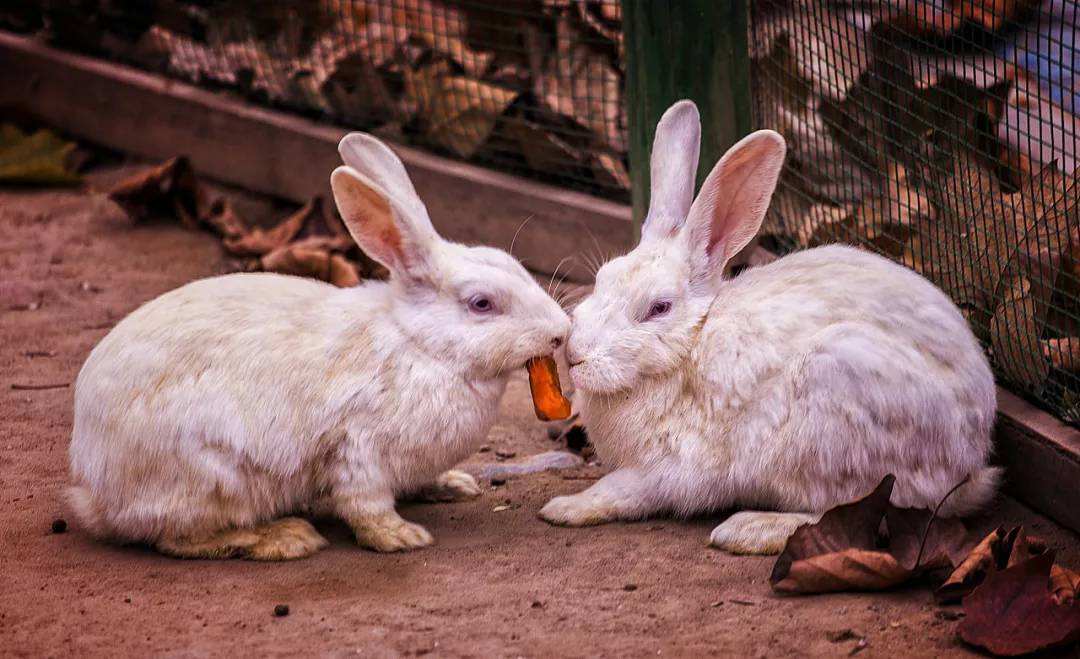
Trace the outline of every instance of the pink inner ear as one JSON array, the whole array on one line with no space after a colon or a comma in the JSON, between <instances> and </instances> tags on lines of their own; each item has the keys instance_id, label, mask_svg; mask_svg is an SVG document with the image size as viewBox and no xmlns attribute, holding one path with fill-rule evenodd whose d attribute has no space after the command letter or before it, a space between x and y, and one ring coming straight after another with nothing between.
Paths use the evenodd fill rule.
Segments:
<instances>
[{"instance_id":1,"label":"pink inner ear","mask_svg":"<svg viewBox=\"0 0 1080 659\"><path fill-rule=\"evenodd\" d=\"M752 177L760 174L767 163L758 157L759 150L752 147L733 152L725 163L716 185L710 191L713 197L710 201L714 211L705 252L712 258L717 245L721 243L739 243L750 240L753 236L743 236L742 233L756 232L757 225L747 226L744 215L754 215L758 213L763 201L768 199L767 190L747 183ZM730 258L735 254L724 254L724 258ZM720 195L726 195L727 199L721 199Z\"/></svg>"},{"instance_id":2,"label":"pink inner ear","mask_svg":"<svg viewBox=\"0 0 1080 659\"><path fill-rule=\"evenodd\" d=\"M346 203L340 204L344 221L363 250L389 267L402 263L404 251L403 238L393 219L393 212L389 203L380 193L354 180L334 191Z\"/></svg>"}]
</instances>

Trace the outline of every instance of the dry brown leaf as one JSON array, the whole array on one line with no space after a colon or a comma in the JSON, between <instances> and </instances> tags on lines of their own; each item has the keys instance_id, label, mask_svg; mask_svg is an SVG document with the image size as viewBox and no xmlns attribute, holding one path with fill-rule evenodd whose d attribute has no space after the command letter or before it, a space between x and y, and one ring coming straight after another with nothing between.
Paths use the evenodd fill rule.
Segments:
<instances>
[{"instance_id":1,"label":"dry brown leaf","mask_svg":"<svg viewBox=\"0 0 1080 659\"><path fill-rule=\"evenodd\" d=\"M889 501L896 478L889 474L871 494L856 502L836 507L824 514L818 523L801 526L790 538L774 567L770 580L774 591L790 593L815 593L845 590L880 590L893 587L931 570L951 566L958 558L967 533L959 520L937 518L933 511L895 508ZM883 521L888 534L886 539L879 534Z\"/></svg>"},{"instance_id":2,"label":"dry brown leaf","mask_svg":"<svg viewBox=\"0 0 1080 659\"><path fill-rule=\"evenodd\" d=\"M315 212L321 211L321 206L319 200L312 200L294 213L287 217L271 229L253 228L242 235L235 237L225 237L223 242L226 249L233 254L243 256L261 256L281 247L294 239Z\"/></svg>"},{"instance_id":3,"label":"dry brown leaf","mask_svg":"<svg viewBox=\"0 0 1080 659\"><path fill-rule=\"evenodd\" d=\"M1033 294L1030 281L1025 277L1016 277L1005 283L1006 291L990 322L990 342L995 365L1011 382L1021 385L1028 391L1037 393L1041 391L1049 375L1049 363L1044 359L1039 339L1042 328L1039 306Z\"/></svg>"},{"instance_id":4,"label":"dry brown leaf","mask_svg":"<svg viewBox=\"0 0 1080 659\"><path fill-rule=\"evenodd\" d=\"M468 45L467 36L468 22L465 16L459 9L448 4L426 0L401 0L392 4L393 17L392 22L396 25L404 25L413 37L422 41L431 49L452 59L472 78L479 78L487 71L494 57L492 53L473 50Z\"/></svg>"},{"instance_id":5,"label":"dry brown leaf","mask_svg":"<svg viewBox=\"0 0 1080 659\"><path fill-rule=\"evenodd\" d=\"M1080 638L1080 601L1061 606L1054 600L1048 587L1054 560L1054 552L1047 552L988 575L985 581L964 600L965 617L959 626L960 637L966 642L984 648L997 655L1013 656L1065 646Z\"/></svg>"},{"instance_id":6,"label":"dry brown leaf","mask_svg":"<svg viewBox=\"0 0 1080 659\"><path fill-rule=\"evenodd\" d=\"M310 247L300 244L290 244L279 248L263 256L260 260L261 268L265 271L298 276L310 277L324 281L328 281L330 277L330 254L327 250Z\"/></svg>"},{"instance_id":7,"label":"dry brown leaf","mask_svg":"<svg viewBox=\"0 0 1080 659\"><path fill-rule=\"evenodd\" d=\"M329 261L329 282L338 287L351 287L360 284L360 275L356 265L340 254L331 254Z\"/></svg>"},{"instance_id":8,"label":"dry brown leaf","mask_svg":"<svg viewBox=\"0 0 1080 659\"><path fill-rule=\"evenodd\" d=\"M213 201L200 219L202 223L210 227L225 240L233 240L238 239L247 233L248 229L246 223L237 213L231 201L224 198L218 198Z\"/></svg>"},{"instance_id":9,"label":"dry brown leaf","mask_svg":"<svg viewBox=\"0 0 1080 659\"><path fill-rule=\"evenodd\" d=\"M518 96L517 92L478 80L450 74L445 65L433 64L417 72L411 72L406 75L407 94L415 100L418 115L423 121L425 134L433 142L449 149L463 158L470 158L490 136L498 118Z\"/></svg>"},{"instance_id":10,"label":"dry brown leaf","mask_svg":"<svg viewBox=\"0 0 1080 659\"><path fill-rule=\"evenodd\" d=\"M574 147L554 131L524 119L516 117L506 125L506 134L516 140L529 166L540 171L549 171L553 169L564 168L570 163L579 163L584 157L582 151Z\"/></svg>"},{"instance_id":11,"label":"dry brown leaf","mask_svg":"<svg viewBox=\"0 0 1080 659\"><path fill-rule=\"evenodd\" d=\"M1067 569L1055 564L1050 570L1050 589L1052 597L1057 604L1065 606L1074 604L1080 591L1080 573Z\"/></svg>"},{"instance_id":12,"label":"dry brown leaf","mask_svg":"<svg viewBox=\"0 0 1080 659\"><path fill-rule=\"evenodd\" d=\"M123 208L130 218L138 222L152 217L173 216L188 228L198 228L198 219L204 206L204 196L189 160L183 156L179 156L130 177L117 184L108 193L109 198Z\"/></svg>"},{"instance_id":13,"label":"dry brown leaf","mask_svg":"<svg viewBox=\"0 0 1080 659\"><path fill-rule=\"evenodd\" d=\"M947 579L935 592L935 596L939 602L946 603L957 602L972 592L990 573L1001 570L1027 560L1033 556L1045 553L1048 549L1046 543L1040 538L1028 535L1021 525L1006 531L1004 527L999 527L990 533L971 550Z\"/></svg>"},{"instance_id":14,"label":"dry brown leaf","mask_svg":"<svg viewBox=\"0 0 1080 659\"><path fill-rule=\"evenodd\" d=\"M844 223L850 218L852 211L851 206L837 206L827 203L821 203L811 206L803 216L795 221L795 225L789 228L800 247L806 247L835 241L836 235L835 227Z\"/></svg>"},{"instance_id":15,"label":"dry brown leaf","mask_svg":"<svg viewBox=\"0 0 1080 659\"><path fill-rule=\"evenodd\" d=\"M1080 371L1080 337L1065 337L1044 340L1041 342L1043 354L1055 368L1073 371Z\"/></svg>"},{"instance_id":16,"label":"dry brown leaf","mask_svg":"<svg viewBox=\"0 0 1080 659\"><path fill-rule=\"evenodd\" d=\"M365 123L409 119L410 113L405 105L391 89L394 84L400 84L402 61L407 50L408 31L405 27L387 22L384 15L371 18L359 31L335 32L324 35L312 48L308 57L297 64L292 78L300 96L318 107L324 108L347 120Z\"/></svg>"},{"instance_id":17,"label":"dry brown leaf","mask_svg":"<svg viewBox=\"0 0 1080 659\"><path fill-rule=\"evenodd\" d=\"M631 189L631 182L629 174L621 159L606 153L595 153L592 160L594 175L598 181L607 186L627 190Z\"/></svg>"},{"instance_id":18,"label":"dry brown leaf","mask_svg":"<svg viewBox=\"0 0 1080 659\"><path fill-rule=\"evenodd\" d=\"M547 60L547 66L534 79L534 93L554 112L570 118L587 129L607 147L616 152L624 152L628 149L627 132L622 113L622 77L608 56L593 49L577 21L568 14L563 14L556 19L556 50Z\"/></svg>"},{"instance_id":19,"label":"dry brown leaf","mask_svg":"<svg viewBox=\"0 0 1080 659\"><path fill-rule=\"evenodd\" d=\"M1004 527L1000 527L988 535L974 547L947 579L934 593L939 602L945 603L958 601L972 590L985 579L986 574L995 569L994 546L1000 544L1005 536Z\"/></svg>"}]
</instances>

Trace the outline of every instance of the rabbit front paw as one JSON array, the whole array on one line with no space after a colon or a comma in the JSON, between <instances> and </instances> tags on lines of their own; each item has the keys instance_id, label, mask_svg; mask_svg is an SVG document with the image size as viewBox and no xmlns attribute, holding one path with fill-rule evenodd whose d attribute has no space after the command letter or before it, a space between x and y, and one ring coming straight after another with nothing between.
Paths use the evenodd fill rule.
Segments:
<instances>
[{"instance_id":1,"label":"rabbit front paw","mask_svg":"<svg viewBox=\"0 0 1080 659\"><path fill-rule=\"evenodd\" d=\"M434 541L433 537L423 526L408 522L393 512L388 514L368 518L353 526L357 541L361 545L380 552L386 552L407 551L432 545Z\"/></svg>"},{"instance_id":2,"label":"rabbit front paw","mask_svg":"<svg viewBox=\"0 0 1080 659\"><path fill-rule=\"evenodd\" d=\"M602 524L617 519L613 509L599 498L588 493L583 493L576 495L555 497L542 507L539 513L540 518L553 525L575 527L595 525Z\"/></svg>"},{"instance_id":3,"label":"rabbit front paw","mask_svg":"<svg viewBox=\"0 0 1080 659\"><path fill-rule=\"evenodd\" d=\"M474 477L464 471L456 470L449 470L439 475L433 484L421 491L420 498L427 501L436 502L450 502L466 500L477 497L481 494L481 489Z\"/></svg>"}]
</instances>

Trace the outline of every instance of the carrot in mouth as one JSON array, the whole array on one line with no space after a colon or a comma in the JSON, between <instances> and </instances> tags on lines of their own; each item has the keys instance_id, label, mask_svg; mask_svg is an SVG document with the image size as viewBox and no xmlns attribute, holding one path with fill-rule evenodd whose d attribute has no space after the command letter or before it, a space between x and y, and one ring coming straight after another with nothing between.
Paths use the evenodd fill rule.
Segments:
<instances>
[{"instance_id":1,"label":"carrot in mouth","mask_svg":"<svg viewBox=\"0 0 1080 659\"><path fill-rule=\"evenodd\" d=\"M563 420L569 417L571 413L571 405L569 400L562 394L556 362L552 357L539 357L530 359L526 364L529 375L530 386L535 412L538 418L543 421Z\"/></svg>"}]
</instances>

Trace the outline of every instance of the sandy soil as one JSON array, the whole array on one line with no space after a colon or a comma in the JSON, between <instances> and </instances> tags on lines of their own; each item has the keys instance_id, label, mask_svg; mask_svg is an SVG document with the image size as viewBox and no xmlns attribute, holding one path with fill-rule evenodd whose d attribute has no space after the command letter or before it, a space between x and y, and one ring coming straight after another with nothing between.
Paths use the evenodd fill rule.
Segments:
<instances>
[{"instance_id":1,"label":"sandy soil","mask_svg":"<svg viewBox=\"0 0 1080 659\"><path fill-rule=\"evenodd\" d=\"M301 654L352 655L694 655L849 655L949 655L967 652L955 637L954 609L937 608L925 586L884 594L843 594L804 598L774 597L767 584L772 559L732 557L706 548L706 537L722 516L690 521L659 520L579 530L552 528L536 519L536 510L552 495L578 491L602 473L597 466L519 477L469 503L404 506L403 515L425 525L438 539L433 548L405 555L379 555L358 549L342 524L319 522L332 545L311 559L287 564L179 561L136 547L114 547L93 542L75 525L62 500L73 393L69 387L25 391L12 385L68 385L91 348L118 320L142 302L194 278L225 272L231 268L214 237L163 223L134 226L99 193L0 191L0 506L0 654L32 656ZM487 451L472 458L474 462L494 461L495 450L514 451L519 457L553 448L542 426L533 417L523 376L512 383ZM1078 539L1011 500L1003 500L978 528L1021 522L1062 550L1063 563L1080 565ZM49 526L59 517L73 522L65 534L53 534ZM848 628L856 638L835 642L829 638ZM291 607L285 618L272 615L278 603Z\"/></svg>"}]
</instances>

